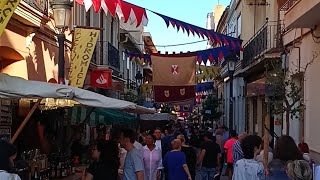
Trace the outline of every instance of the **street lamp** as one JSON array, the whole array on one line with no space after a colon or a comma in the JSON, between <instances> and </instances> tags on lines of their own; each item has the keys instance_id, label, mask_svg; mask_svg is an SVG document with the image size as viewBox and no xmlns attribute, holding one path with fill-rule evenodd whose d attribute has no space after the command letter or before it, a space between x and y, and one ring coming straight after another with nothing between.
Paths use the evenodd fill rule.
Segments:
<instances>
[{"instance_id":1,"label":"street lamp","mask_svg":"<svg viewBox=\"0 0 320 180\"><path fill-rule=\"evenodd\" d=\"M228 69L230 84L229 107L229 129L232 130L233 128L233 76L235 69L235 65L238 58L236 54L233 52L228 56L226 58Z\"/></svg>"},{"instance_id":2,"label":"street lamp","mask_svg":"<svg viewBox=\"0 0 320 180\"><path fill-rule=\"evenodd\" d=\"M50 4L53 11L53 15L55 23L55 27L59 30L57 35L59 47L58 64L58 83L60 84L64 84L65 82L64 71L65 71L64 67L65 63L64 56L64 48L65 36L64 32L68 27L71 15L71 9L73 5L73 3L69 0L51 0Z\"/></svg>"},{"instance_id":3,"label":"street lamp","mask_svg":"<svg viewBox=\"0 0 320 180\"><path fill-rule=\"evenodd\" d=\"M143 76L140 71L138 71L135 77L136 81L137 89L139 95L140 93L140 87L142 84Z\"/></svg>"}]
</instances>

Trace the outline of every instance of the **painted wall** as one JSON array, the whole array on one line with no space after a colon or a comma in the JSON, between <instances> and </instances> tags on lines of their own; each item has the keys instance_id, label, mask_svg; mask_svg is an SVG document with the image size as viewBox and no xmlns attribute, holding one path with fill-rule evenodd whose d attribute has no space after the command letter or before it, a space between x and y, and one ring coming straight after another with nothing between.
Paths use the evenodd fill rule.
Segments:
<instances>
[{"instance_id":1,"label":"painted wall","mask_svg":"<svg viewBox=\"0 0 320 180\"><path fill-rule=\"evenodd\" d=\"M0 60L1 66L1 72L31 80L43 81L47 82L49 80L53 78L57 80L58 68L57 62L58 62L57 56L58 50L57 43L55 37L55 32L53 31L52 22L47 22L48 25L43 28L33 28L27 27L18 22L24 21L28 21L30 23L35 23L36 16L32 17L35 19L29 19L29 16L24 16L25 20L20 16L23 10L18 10L16 15L14 13L14 19L12 18L0 38L0 46L4 46L9 47L21 55L23 59L19 61L13 61L9 58ZM66 63L65 66L66 76L69 65L69 61L70 51L69 47L65 47L65 59ZM46 22L47 21L43 20L43 27ZM70 38L68 34L66 38ZM19 5L23 6L23 3ZM5 52L0 52L1 53L7 53ZM68 41L65 42L68 44Z\"/></svg>"},{"instance_id":2,"label":"painted wall","mask_svg":"<svg viewBox=\"0 0 320 180\"><path fill-rule=\"evenodd\" d=\"M310 149L320 154L320 142L318 138L319 136L320 123L319 118L318 107L320 107L320 98L319 94L320 89L319 78L320 74L319 70L320 66L320 56L313 58L315 54L320 53L320 45L312 35L308 29L294 29L283 36L285 45L287 45L295 39L299 38L302 34L302 39L296 43L296 47L301 47L300 55L301 53L301 72L306 66L306 64L313 60L313 61L305 71L304 84L304 102L305 106L304 117L304 128L305 130L303 135L305 140L309 145ZM289 67L290 71L294 72L297 68L299 63L299 49L295 48L291 46L287 46L289 52L288 56L289 60ZM294 137L297 142L299 142L301 137L300 133L301 125L301 121L294 122L298 120L292 120L290 130L290 134ZM315 32L320 32L318 28Z\"/></svg>"}]
</instances>

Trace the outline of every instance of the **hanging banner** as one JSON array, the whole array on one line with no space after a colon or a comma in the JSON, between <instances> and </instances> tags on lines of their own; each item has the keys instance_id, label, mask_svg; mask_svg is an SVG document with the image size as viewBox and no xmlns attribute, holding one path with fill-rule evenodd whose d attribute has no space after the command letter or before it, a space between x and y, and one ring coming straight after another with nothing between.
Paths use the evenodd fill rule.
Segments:
<instances>
[{"instance_id":1,"label":"hanging banner","mask_svg":"<svg viewBox=\"0 0 320 180\"><path fill-rule=\"evenodd\" d=\"M195 86L154 86L154 101L157 102L179 102L184 101L195 98Z\"/></svg>"},{"instance_id":2,"label":"hanging banner","mask_svg":"<svg viewBox=\"0 0 320 180\"><path fill-rule=\"evenodd\" d=\"M96 44L97 40L99 36L100 30L94 29L79 28L75 28L74 30L73 41L73 46L71 54L70 68L69 77L70 85L76 87L82 88L83 87L86 76Z\"/></svg>"},{"instance_id":3,"label":"hanging banner","mask_svg":"<svg viewBox=\"0 0 320 180\"><path fill-rule=\"evenodd\" d=\"M152 55L151 58L153 66L153 85L168 86L176 86L195 85L196 66L195 57L196 56L185 56L179 57L170 56Z\"/></svg>"},{"instance_id":4,"label":"hanging banner","mask_svg":"<svg viewBox=\"0 0 320 180\"><path fill-rule=\"evenodd\" d=\"M20 1L21 0L1 0L0 3L0 36L1 36L5 28L14 12L18 5L19 5Z\"/></svg>"},{"instance_id":5,"label":"hanging banner","mask_svg":"<svg viewBox=\"0 0 320 180\"><path fill-rule=\"evenodd\" d=\"M93 87L106 88L110 88L112 85L112 70L108 69L103 69L105 70L95 70L91 72L91 86Z\"/></svg>"}]
</instances>

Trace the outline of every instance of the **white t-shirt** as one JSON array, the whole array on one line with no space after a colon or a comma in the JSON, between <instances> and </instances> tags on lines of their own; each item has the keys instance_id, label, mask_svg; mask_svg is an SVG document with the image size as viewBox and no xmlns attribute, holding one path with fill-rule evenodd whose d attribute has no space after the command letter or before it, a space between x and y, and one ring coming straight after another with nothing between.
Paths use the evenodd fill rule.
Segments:
<instances>
[{"instance_id":1,"label":"white t-shirt","mask_svg":"<svg viewBox=\"0 0 320 180\"><path fill-rule=\"evenodd\" d=\"M251 159L241 159L237 161L235 166L234 167L234 171L233 175L232 180L260 180L264 179L264 171L263 164L255 160Z\"/></svg>"},{"instance_id":2,"label":"white t-shirt","mask_svg":"<svg viewBox=\"0 0 320 180\"><path fill-rule=\"evenodd\" d=\"M158 149L162 150L161 140L156 140L155 144L157 148L160 148Z\"/></svg>"},{"instance_id":3,"label":"white t-shirt","mask_svg":"<svg viewBox=\"0 0 320 180\"><path fill-rule=\"evenodd\" d=\"M9 173L3 170L0 170L0 179L3 180L21 180L21 178L16 174Z\"/></svg>"}]
</instances>

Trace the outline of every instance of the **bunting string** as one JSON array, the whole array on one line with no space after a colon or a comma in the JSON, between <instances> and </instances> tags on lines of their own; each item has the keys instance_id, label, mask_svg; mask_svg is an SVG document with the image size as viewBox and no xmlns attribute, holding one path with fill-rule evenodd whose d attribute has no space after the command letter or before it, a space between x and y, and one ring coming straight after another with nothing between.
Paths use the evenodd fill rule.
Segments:
<instances>
[{"instance_id":1,"label":"bunting string","mask_svg":"<svg viewBox=\"0 0 320 180\"><path fill-rule=\"evenodd\" d=\"M235 47L235 49L231 50L229 48L225 47L216 47L218 48L214 48L203 50L187 53L181 53L184 54L196 54L197 58L196 57L196 61L200 64L204 63L206 65L209 60L210 64L210 65L214 65L219 64L224 57L228 57L230 54L234 53L239 54L240 50L240 48L239 47ZM147 64L152 65L152 61L151 56L150 54L146 54L136 53L126 52L131 61L133 61L133 60L137 62L141 65ZM177 54L172 54L173 56ZM170 55L171 54L167 55L170 56Z\"/></svg>"}]
</instances>

